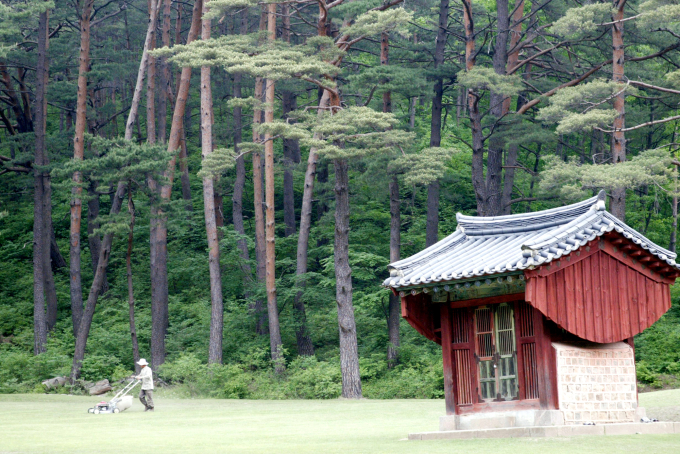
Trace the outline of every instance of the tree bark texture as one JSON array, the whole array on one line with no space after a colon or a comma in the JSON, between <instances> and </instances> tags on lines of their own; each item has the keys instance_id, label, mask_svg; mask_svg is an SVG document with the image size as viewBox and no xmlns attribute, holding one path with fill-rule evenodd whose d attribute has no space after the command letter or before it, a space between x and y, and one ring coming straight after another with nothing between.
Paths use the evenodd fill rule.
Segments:
<instances>
[{"instance_id":1,"label":"tree bark texture","mask_svg":"<svg viewBox=\"0 0 680 454\"><path fill-rule=\"evenodd\" d=\"M146 121L147 143L155 145L157 136L156 125L155 93L156 89L156 58L152 55L148 55L146 105L146 112L147 116ZM154 0L148 0L149 17L152 17L152 14L158 15L158 11L153 11L154 8L160 8L160 2L154 6ZM156 45L156 33L154 32L151 39L149 50L155 49ZM154 21L154 30L158 24Z\"/></svg>"},{"instance_id":2,"label":"tree bark texture","mask_svg":"<svg viewBox=\"0 0 680 454\"><path fill-rule=\"evenodd\" d=\"M100 209L99 195L97 194L94 182L90 182L88 189L88 200L87 204L88 208L87 215L87 222L88 244L90 251L93 275L96 272L100 248L101 250L101 239L98 233L93 232L100 227L98 220ZM108 289L107 280L105 274L102 293L105 293Z\"/></svg>"},{"instance_id":3,"label":"tree bark texture","mask_svg":"<svg viewBox=\"0 0 680 454\"><path fill-rule=\"evenodd\" d=\"M289 236L296 233L295 207L294 188L293 169L296 164L300 162L300 150L299 141L295 139L283 139L284 167L284 212L285 236ZM289 113L297 109L297 99L294 93L285 89L281 94L282 98L283 115L286 119Z\"/></svg>"},{"instance_id":4,"label":"tree bark texture","mask_svg":"<svg viewBox=\"0 0 680 454\"><path fill-rule=\"evenodd\" d=\"M246 174L244 158L242 156L236 159L236 174L232 199L232 220L235 230L241 237L237 242L241 262L240 267L243 273L244 284L246 299L250 294L249 288L252 283L252 279L248 246L245 236L245 229L243 217L243 194L245 186L245 178ZM233 111L234 125L234 146L237 153L239 149L238 146L242 141L242 110L240 106L236 106ZM242 90L241 86L242 76L240 73L234 75L233 92L233 97L236 99L242 98ZM247 14L245 11L240 14L240 34L247 34Z\"/></svg>"},{"instance_id":5,"label":"tree bark texture","mask_svg":"<svg viewBox=\"0 0 680 454\"><path fill-rule=\"evenodd\" d=\"M150 241L151 275L152 291L152 325L151 348L152 367L156 368L165 361L165 336L168 324L168 286L167 263L168 258L167 247L167 215L157 205L152 214ZM171 157L164 175L165 183L160 189L160 203L166 203L170 201L178 150L180 149L181 134L183 127L183 118L187 101L192 70L192 67L184 67L181 72L180 81L175 103L167 149ZM201 21L202 1L196 0L193 7L191 25L187 39L187 44L193 42L199 34ZM151 190L157 193L157 182L152 182L150 186Z\"/></svg>"},{"instance_id":6,"label":"tree bark texture","mask_svg":"<svg viewBox=\"0 0 680 454\"><path fill-rule=\"evenodd\" d=\"M104 235L98 263L98 267L93 280L78 329L75 341L75 348L70 378L72 384L76 381L80 375L89 333L97 302L104 280L105 271L108 265L113 237L113 233L108 233ZM120 211L127 184L122 181L117 184L116 192L113 198L110 213L111 217L117 215Z\"/></svg>"},{"instance_id":7,"label":"tree bark texture","mask_svg":"<svg viewBox=\"0 0 680 454\"><path fill-rule=\"evenodd\" d=\"M438 230L439 190L440 188L438 180L428 185L428 193L426 227L426 246L428 247L434 244L438 241ZM441 142L441 124L443 89L443 80L441 76L437 76L434 86L434 92L432 101L431 118L431 128L430 147L439 147ZM449 6L449 0L441 0L439 7L438 28L435 46L434 63L435 69L441 66L444 61L447 33Z\"/></svg>"},{"instance_id":8,"label":"tree bark texture","mask_svg":"<svg viewBox=\"0 0 680 454\"><path fill-rule=\"evenodd\" d=\"M390 198L390 213L391 217L390 230L390 263L397 262L400 258L400 244L401 240L400 235L401 224L400 211L400 204L399 183L396 175L393 176L389 186ZM392 368L396 365L399 359L399 350L400 344L399 327L401 315L401 311L400 298L394 294L390 294L389 300L388 317L388 342L387 355L388 367Z\"/></svg>"},{"instance_id":9,"label":"tree bark texture","mask_svg":"<svg viewBox=\"0 0 680 454\"><path fill-rule=\"evenodd\" d=\"M208 248L211 303L211 315L208 363L222 363L223 314L223 305L222 286L220 268L220 254L215 212L214 181L213 176L209 175L203 178L204 213L205 218ZM202 143L202 156L205 161L212 152L213 144L212 130L213 120L213 108L211 84L211 68L204 65L201 69L201 121ZM211 21L203 18L201 40L210 40L211 28ZM205 7L203 12L207 12L209 8Z\"/></svg>"},{"instance_id":10,"label":"tree bark texture","mask_svg":"<svg viewBox=\"0 0 680 454\"><path fill-rule=\"evenodd\" d=\"M48 70L48 37L49 11L40 14L38 33L38 54L36 82L35 130L34 189L33 263L34 293L34 354L37 355L46 351L48 327L48 318L46 313L45 290L45 275L52 272L49 264L51 231L46 229L47 205L51 205L49 173L39 168L48 163L45 141Z\"/></svg>"},{"instance_id":11,"label":"tree bark texture","mask_svg":"<svg viewBox=\"0 0 680 454\"><path fill-rule=\"evenodd\" d=\"M511 214L512 207L510 202L512 199L512 193L514 185L515 168L517 164L517 158L518 146L515 144L509 144L507 148L505 159L505 165L503 183L503 188L501 200L500 214L507 215ZM510 38L509 49L514 49L508 54L505 74L508 68L514 68L518 63L520 50L517 46L521 38L522 24L521 20L523 17L525 4L524 0L518 0L512 16L512 22L510 30ZM510 97L505 97L503 104L502 115L507 115L510 109L511 100Z\"/></svg>"},{"instance_id":12,"label":"tree bark texture","mask_svg":"<svg viewBox=\"0 0 680 454\"><path fill-rule=\"evenodd\" d=\"M294 311L296 319L296 338L299 355L308 356L314 355L314 349L307 326L305 306L303 296L303 289L306 283L303 277L308 271L308 252L312 215L312 205L317 165L319 157L315 148L310 148L305 175L300 221L296 258L296 270L297 284L300 288L296 294L294 304ZM323 115L323 110L330 105L330 94L324 90L319 103L319 110L318 115ZM315 140L320 137L315 135Z\"/></svg>"},{"instance_id":13,"label":"tree bark texture","mask_svg":"<svg viewBox=\"0 0 680 454\"><path fill-rule=\"evenodd\" d=\"M295 235L296 229L294 188L293 169L296 164L300 163L300 149L299 140L295 139L283 139L284 165L284 214L285 236ZM285 89L281 91L283 115L284 119L288 119L288 114L293 111L297 110L297 97L295 93ZM281 7L282 22L281 35L282 41L290 43L290 9L289 5L284 3Z\"/></svg>"},{"instance_id":14,"label":"tree bark texture","mask_svg":"<svg viewBox=\"0 0 680 454\"><path fill-rule=\"evenodd\" d=\"M482 200L478 200L478 211L483 212L485 216L495 216L502 213L502 187L504 143L498 136L491 136L489 143L486 165L486 180L484 186L478 191L484 194ZM509 28L509 21L508 0L497 0L497 21L496 26L497 32L492 64L496 74L505 75L508 56L507 51ZM490 110L494 119L499 122L503 115L503 107L507 101L503 94L490 91Z\"/></svg>"},{"instance_id":15,"label":"tree bark texture","mask_svg":"<svg viewBox=\"0 0 680 454\"><path fill-rule=\"evenodd\" d=\"M266 284L271 356L277 373L282 373L285 368L279 322L277 300L276 277L275 238L275 212L274 161L274 152L273 139L270 133L265 133L265 196L266 218L265 230L266 242ZM274 123L275 82L272 78L266 81L265 98L266 105L265 112L265 123ZM268 42L273 43L276 38L276 4L268 4Z\"/></svg>"},{"instance_id":16,"label":"tree bark texture","mask_svg":"<svg viewBox=\"0 0 680 454\"><path fill-rule=\"evenodd\" d=\"M626 0L614 0L613 5L616 11L612 28L613 58L612 68L614 81L619 83L623 89L625 85L624 64L624 22L623 22ZM625 93L621 93L614 98L613 105L618 114L614 121L613 126L614 132L612 136L612 163L617 164L626 161L626 143L625 134L622 130L625 126ZM610 205L610 212L620 220L625 221L625 188L616 188L612 190Z\"/></svg>"},{"instance_id":17,"label":"tree bark texture","mask_svg":"<svg viewBox=\"0 0 680 454\"><path fill-rule=\"evenodd\" d=\"M356 399L362 398L362 391L359 367L358 348L356 328L352 299L352 282L351 269L349 263L349 185L348 164L346 160L335 159L334 163L335 171L335 196L336 200L334 257L336 284L336 300L338 313L339 337L342 383L342 397Z\"/></svg>"},{"instance_id":18,"label":"tree bark texture","mask_svg":"<svg viewBox=\"0 0 680 454\"><path fill-rule=\"evenodd\" d=\"M73 176L74 186L72 190L72 196L70 214L70 289L72 314L74 322L74 332L78 331L78 325L83 309L83 303L81 273L81 228L82 206L82 172L75 172ZM87 102L87 75L89 71L90 47L90 18L94 0L86 0L83 6L80 22L80 42L78 82L76 108L76 119L74 141L74 160L82 161L84 157L84 135L87 122L86 116Z\"/></svg>"},{"instance_id":19,"label":"tree bark texture","mask_svg":"<svg viewBox=\"0 0 680 454\"><path fill-rule=\"evenodd\" d=\"M137 363L140 358L135 319L135 307L133 281L132 268L131 262L133 246L135 217L135 209L132 197L131 185L129 186L128 195L128 211L130 215L130 219L127 250L126 257L126 265L128 292L129 318L131 341L136 374L140 372L140 367Z\"/></svg>"},{"instance_id":20,"label":"tree bark texture","mask_svg":"<svg viewBox=\"0 0 680 454\"><path fill-rule=\"evenodd\" d=\"M157 141L164 144L166 140L167 118L167 107L170 91L170 68L166 57L159 58L160 68L160 75L159 82L160 88L157 113L158 122L157 125ZM171 0L163 0L163 8L161 41L164 47L170 47L171 5Z\"/></svg>"}]
</instances>

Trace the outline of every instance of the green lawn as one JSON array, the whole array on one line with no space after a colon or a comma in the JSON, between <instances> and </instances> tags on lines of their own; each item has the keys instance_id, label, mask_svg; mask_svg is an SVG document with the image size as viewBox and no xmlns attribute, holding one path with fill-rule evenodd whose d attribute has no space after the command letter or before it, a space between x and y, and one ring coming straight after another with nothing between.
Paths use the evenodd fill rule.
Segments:
<instances>
[{"instance_id":1,"label":"green lawn","mask_svg":"<svg viewBox=\"0 0 680 454\"><path fill-rule=\"evenodd\" d=\"M680 452L680 435L601 437L582 437L555 439L499 439L456 441L405 441L409 432L437 430L439 416L443 414L444 404L441 400L283 401L173 399L161 394L156 398L157 408L156 413L144 413L137 401L130 410L116 415L93 415L86 412L99 399L59 395L0 395L0 453L168 453L344 453L466 453L511 453L532 454L643 452L653 454ZM641 405L647 406L650 414L680 406L680 389L640 395Z\"/></svg>"}]
</instances>

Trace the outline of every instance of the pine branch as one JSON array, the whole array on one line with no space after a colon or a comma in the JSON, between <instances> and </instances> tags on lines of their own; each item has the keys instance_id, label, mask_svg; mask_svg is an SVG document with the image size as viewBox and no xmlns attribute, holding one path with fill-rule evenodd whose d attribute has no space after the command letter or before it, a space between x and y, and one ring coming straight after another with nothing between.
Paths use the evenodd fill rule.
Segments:
<instances>
[{"instance_id":1,"label":"pine branch","mask_svg":"<svg viewBox=\"0 0 680 454\"><path fill-rule=\"evenodd\" d=\"M628 83L631 85L638 86L655 90L670 93L676 94L680 94L680 90L675 90L663 87L656 86L637 81L629 81Z\"/></svg>"}]
</instances>

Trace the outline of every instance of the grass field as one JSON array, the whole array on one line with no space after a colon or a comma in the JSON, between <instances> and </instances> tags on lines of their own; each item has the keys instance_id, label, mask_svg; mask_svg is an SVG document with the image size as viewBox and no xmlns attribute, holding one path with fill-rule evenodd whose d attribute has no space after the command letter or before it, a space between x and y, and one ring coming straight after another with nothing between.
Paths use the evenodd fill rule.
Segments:
<instances>
[{"instance_id":1,"label":"grass field","mask_svg":"<svg viewBox=\"0 0 680 454\"><path fill-rule=\"evenodd\" d=\"M645 435L548 439L498 439L455 441L405 441L408 432L431 431L438 429L438 417L443 414L444 404L441 400L273 401L174 399L160 394L157 398L157 411L145 414L137 401L131 409L116 415L93 415L86 412L99 399L61 395L0 395L0 453L155 453L274 453L278 454L319 453L466 453L574 454L640 452L648 454L680 453L680 435ZM664 414L680 416L680 389L639 395L640 401L652 416Z\"/></svg>"}]
</instances>

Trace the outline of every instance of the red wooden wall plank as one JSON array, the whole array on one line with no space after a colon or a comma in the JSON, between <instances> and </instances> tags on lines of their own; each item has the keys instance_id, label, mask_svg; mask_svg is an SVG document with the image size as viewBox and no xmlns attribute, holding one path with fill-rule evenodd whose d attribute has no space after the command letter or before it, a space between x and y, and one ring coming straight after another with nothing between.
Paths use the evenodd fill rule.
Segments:
<instances>
[{"instance_id":1,"label":"red wooden wall plank","mask_svg":"<svg viewBox=\"0 0 680 454\"><path fill-rule=\"evenodd\" d=\"M582 338L601 343L621 341L641 332L653 323L670 308L670 301L668 280L653 278L633 267L633 260L623 261L624 254L608 245L595 253L576 261L570 266L559 265L560 269L545 276L533 272L527 281L526 296L529 303L560 327ZM620 254L621 257L611 255L610 252Z\"/></svg>"}]
</instances>

